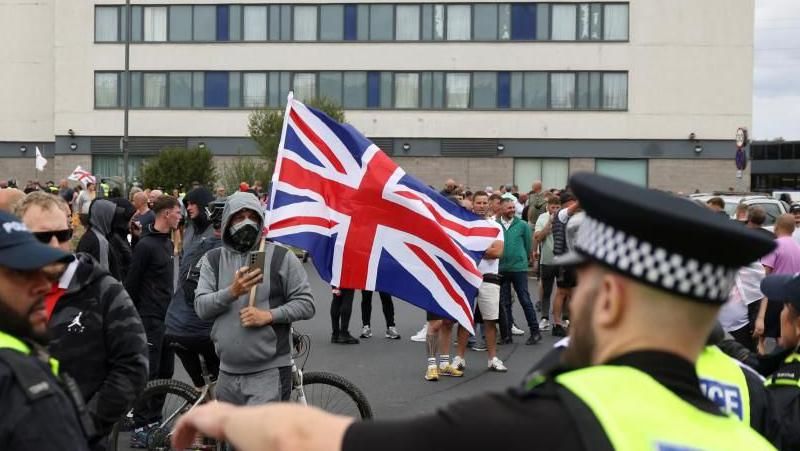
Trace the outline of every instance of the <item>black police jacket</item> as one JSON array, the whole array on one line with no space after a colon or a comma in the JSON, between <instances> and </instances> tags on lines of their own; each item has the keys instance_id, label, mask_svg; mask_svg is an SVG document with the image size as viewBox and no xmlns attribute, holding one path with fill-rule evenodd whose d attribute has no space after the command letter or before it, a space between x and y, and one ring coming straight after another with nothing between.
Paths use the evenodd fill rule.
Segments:
<instances>
[{"instance_id":1,"label":"black police jacket","mask_svg":"<svg viewBox=\"0 0 800 451\"><path fill-rule=\"evenodd\" d=\"M782 450L800 450L800 355L796 351L787 357L774 373L767 380L767 388L771 396L775 417L779 423L778 430Z\"/></svg>"},{"instance_id":2,"label":"black police jacket","mask_svg":"<svg viewBox=\"0 0 800 451\"><path fill-rule=\"evenodd\" d=\"M46 363L38 358L7 349L0 349L0 405L2 409L0 416L0 447L3 451L30 450L42 451L87 450L87 442L73 403L64 391Z\"/></svg>"}]
</instances>

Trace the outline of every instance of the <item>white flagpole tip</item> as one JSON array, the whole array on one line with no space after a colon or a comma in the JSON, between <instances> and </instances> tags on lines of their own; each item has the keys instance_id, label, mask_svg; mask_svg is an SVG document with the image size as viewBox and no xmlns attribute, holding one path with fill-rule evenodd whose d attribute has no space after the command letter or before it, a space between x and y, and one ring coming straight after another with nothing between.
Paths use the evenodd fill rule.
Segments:
<instances>
[{"instance_id":1,"label":"white flagpole tip","mask_svg":"<svg viewBox=\"0 0 800 451\"><path fill-rule=\"evenodd\" d=\"M293 91L289 91L289 92L287 96L287 103L292 101L293 99Z\"/></svg>"}]
</instances>

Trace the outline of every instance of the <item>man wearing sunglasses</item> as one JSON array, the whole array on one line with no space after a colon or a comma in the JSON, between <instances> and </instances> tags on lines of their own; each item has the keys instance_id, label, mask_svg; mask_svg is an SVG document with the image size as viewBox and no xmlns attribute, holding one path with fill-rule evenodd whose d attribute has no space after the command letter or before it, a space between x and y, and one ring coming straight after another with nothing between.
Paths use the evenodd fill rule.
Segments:
<instances>
[{"instance_id":1,"label":"man wearing sunglasses","mask_svg":"<svg viewBox=\"0 0 800 451\"><path fill-rule=\"evenodd\" d=\"M75 378L94 423L96 435L90 438L91 449L105 449L105 439L115 422L123 416L147 381L148 359L145 335L141 320L128 294L120 283L87 254L78 253L72 262L58 271L47 269L53 281L44 299L44 312L31 320L36 334L50 336L49 350L61 363L61 368ZM72 231L69 227L68 207L62 198L42 192L35 192L26 196L17 206L15 211L39 242L69 253Z\"/></svg>"}]
</instances>

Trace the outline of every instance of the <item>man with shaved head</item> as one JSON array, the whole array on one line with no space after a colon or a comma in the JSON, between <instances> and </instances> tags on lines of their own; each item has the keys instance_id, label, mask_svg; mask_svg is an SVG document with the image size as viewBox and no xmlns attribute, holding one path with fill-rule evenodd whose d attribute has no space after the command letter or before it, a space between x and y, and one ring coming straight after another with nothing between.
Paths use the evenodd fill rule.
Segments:
<instances>
[{"instance_id":1,"label":"man with shaved head","mask_svg":"<svg viewBox=\"0 0 800 451\"><path fill-rule=\"evenodd\" d=\"M12 212L16 203L24 196L23 192L15 188L5 188L0 190L0 211Z\"/></svg>"},{"instance_id":2,"label":"man with shaved head","mask_svg":"<svg viewBox=\"0 0 800 451\"><path fill-rule=\"evenodd\" d=\"M452 179L448 179L445 183L445 187L440 193L446 197L455 194L456 188L457 190L457 185L455 181L451 178Z\"/></svg>"},{"instance_id":3,"label":"man with shaved head","mask_svg":"<svg viewBox=\"0 0 800 451\"><path fill-rule=\"evenodd\" d=\"M142 232L148 226L153 224L155 220L155 216L149 207L149 196L154 192L161 192L157 190L153 190L148 194L144 192L138 192L134 194L132 203L136 209L136 211L131 220L131 243L134 247L138 242Z\"/></svg>"}]
</instances>

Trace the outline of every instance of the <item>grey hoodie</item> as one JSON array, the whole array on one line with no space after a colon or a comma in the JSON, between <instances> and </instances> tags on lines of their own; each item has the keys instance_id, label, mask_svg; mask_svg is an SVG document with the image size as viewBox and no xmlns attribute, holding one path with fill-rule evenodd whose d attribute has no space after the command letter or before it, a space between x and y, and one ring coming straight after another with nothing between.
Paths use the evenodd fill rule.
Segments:
<instances>
[{"instance_id":1,"label":"grey hoodie","mask_svg":"<svg viewBox=\"0 0 800 451\"><path fill-rule=\"evenodd\" d=\"M291 342L290 329L292 322L312 318L315 312L312 294L305 270L293 253L278 245L267 242L265 248L265 271L264 280L257 288L255 307L265 310L272 310L273 324L259 328L246 328L241 325L239 311L248 305L249 293L236 298L231 293L230 289L235 271L246 265L247 254L234 251L228 241L228 230L232 216L240 210L248 209L257 213L263 225L263 207L255 196L249 193L237 192L228 198L223 212L222 229L223 245L219 261L219 281L216 280L216 272L205 255L201 261L200 278L195 293L195 309L200 319L215 321L210 334L221 362L220 369L230 374L247 374L290 365ZM275 252L282 256L274 267L270 267Z\"/></svg>"},{"instance_id":2,"label":"grey hoodie","mask_svg":"<svg viewBox=\"0 0 800 451\"><path fill-rule=\"evenodd\" d=\"M92 204L90 208L90 221L91 230L97 237L100 252L99 255L99 260L103 269L110 271L109 256L109 244L106 237L112 232L112 225L116 209L116 205L108 200L100 199L96 199Z\"/></svg>"}]
</instances>

